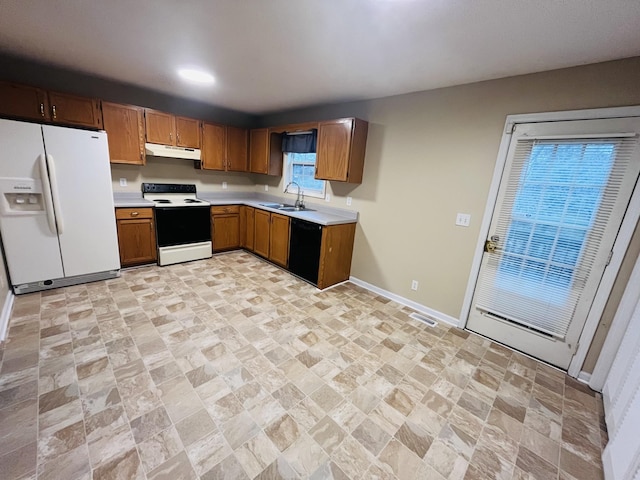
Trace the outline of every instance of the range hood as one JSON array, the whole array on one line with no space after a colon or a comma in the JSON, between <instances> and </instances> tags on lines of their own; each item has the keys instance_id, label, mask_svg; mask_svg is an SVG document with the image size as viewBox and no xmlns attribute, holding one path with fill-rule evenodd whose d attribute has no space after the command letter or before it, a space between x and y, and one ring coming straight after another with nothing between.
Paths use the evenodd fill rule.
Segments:
<instances>
[{"instance_id":1,"label":"range hood","mask_svg":"<svg viewBox=\"0 0 640 480\"><path fill-rule=\"evenodd\" d=\"M159 157L166 157L179 159L196 160L201 160L201 150L197 149L181 147L162 145L158 144L146 143L145 145L146 155L149 155Z\"/></svg>"}]
</instances>

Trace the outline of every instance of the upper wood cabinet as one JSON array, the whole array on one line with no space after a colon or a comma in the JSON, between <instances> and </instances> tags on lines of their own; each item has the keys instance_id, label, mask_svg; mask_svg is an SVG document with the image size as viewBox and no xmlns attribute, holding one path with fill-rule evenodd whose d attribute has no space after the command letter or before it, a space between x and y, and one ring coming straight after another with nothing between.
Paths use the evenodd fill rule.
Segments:
<instances>
[{"instance_id":1,"label":"upper wood cabinet","mask_svg":"<svg viewBox=\"0 0 640 480\"><path fill-rule=\"evenodd\" d=\"M271 131L267 128L251 129L249 142L250 150L249 158L250 162L249 172L278 176L282 176L283 166L283 160L280 134Z\"/></svg>"},{"instance_id":2,"label":"upper wood cabinet","mask_svg":"<svg viewBox=\"0 0 640 480\"><path fill-rule=\"evenodd\" d=\"M239 128L210 123L203 123L203 129L202 166L203 169L224 171L233 171L246 172L248 169L248 133L246 129Z\"/></svg>"},{"instance_id":3,"label":"upper wood cabinet","mask_svg":"<svg viewBox=\"0 0 640 480\"><path fill-rule=\"evenodd\" d=\"M198 149L201 147L201 136L200 121L184 117L175 116L167 113L149 109L145 109L146 141L150 143L175 146Z\"/></svg>"},{"instance_id":4,"label":"upper wood cabinet","mask_svg":"<svg viewBox=\"0 0 640 480\"><path fill-rule=\"evenodd\" d=\"M227 140L226 144L227 148L227 171L233 171L244 172L248 171L248 133L247 129L228 126L226 127L227 133Z\"/></svg>"},{"instance_id":5,"label":"upper wood cabinet","mask_svg":"<svg viewBox=\"0 0 640 480\"><path fill-rule=\"evenodd\" d=\"M0 114L4 116L46 121L50 120L47 91L33 87L3 82L0 82Z\"/></svg>"},{"instance_id":6,"label":"upper wood cabinet","mask_svg":"<svg viewBox=\"0 0 640 480\"><path fill-rule=\"evenodd\" d=\"M364 159L368 127L368 122L355 118L348 118L336 120L319 122L315 179L341 181L351 183L362 183Z\"/></svg>"},{"instance_id":7,"label":"upper wood cabinet","mask_svg":"<svg viewBox=\"0 0 640 480\"><path fill-rule=\"evenodd\" d=\"M102 105L104 128L107 134L110 158L111 163L141 165L145 165L145 152L144 109L140 107L103 102Z\"/></svg>"},{"instance_id":8,"label":"upper wood cabinet","mask_svg":"<svg viewBox=\"0 0 640 480\"><path fill-rule=\"evenodd\" d=\"M95 128L102 128L102 117L100 109L100 103L98 99L47 91L33 87L3 82L0 82L0 115L63 124L85 126Z\"/></svg>"}]
</instances>

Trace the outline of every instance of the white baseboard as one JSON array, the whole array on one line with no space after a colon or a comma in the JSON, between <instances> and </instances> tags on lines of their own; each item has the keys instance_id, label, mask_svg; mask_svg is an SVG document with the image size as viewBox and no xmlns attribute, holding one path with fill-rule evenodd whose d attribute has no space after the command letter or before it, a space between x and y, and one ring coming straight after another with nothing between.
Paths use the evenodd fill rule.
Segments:
<instances>
[{"instance_id":1,"label":"white baseboard","mask_svg":"<svg viewBox=\"0 0 640 480\"><path fill-rule=\"evenodd\" d=\"M589 383L592 375L593 374L582 371L578 374L577 380L585 384L589 385Z\"/></svg>"},{"instance_id":2,"label":"white baseboard","mask_svg":"<svg viewBox=\"0 0 640 480\"><path fill-rule=\"evenodd\" d=\"M430 308L401 296L388 291L352 276L350 276L349 281L358 286L403 305L413 309L420 313L425 314L435 319L459 328L460 323L459 319Z\"/></svg>"},{"instance_id":3,"label":"white baseboard","mask_svg":"<svg viewBox=\"0 0 640 480\"><path fill-rule=\"evenodd\" d=\"M9 322L10 317L15 296L12 291L13 290L8 290L2 309L0 313L0 342L5 342L8 330Z\"/></svg>"}]
</instances>

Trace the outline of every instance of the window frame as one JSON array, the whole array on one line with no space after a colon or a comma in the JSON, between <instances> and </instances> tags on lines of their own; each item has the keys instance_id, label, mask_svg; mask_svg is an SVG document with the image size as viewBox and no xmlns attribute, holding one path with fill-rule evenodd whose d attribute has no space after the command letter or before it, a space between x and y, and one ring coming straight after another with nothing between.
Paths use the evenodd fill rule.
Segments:
<instances>
[{"instance_id":1,"label":"window frame","mask_svg":"<svg viewBox=\"0 0 640 480\"><path fill-rule=\"evenodd\" d=\"M314 152L315 158L314 163L304 162L294 162L289 160L290 153L286 152L283 152L283 193L297 193L296 189L291 189L287 192L287 186L293 179L293 165L295 164L315 167L317 159L317 154ZM317 181L322 182L322 190L311 189L311 190L306 189L301 185L301 191L306 197L310 197L323 199L326 197L327 181L325 180L316 179Z\"/></svg>"}]
</instances>

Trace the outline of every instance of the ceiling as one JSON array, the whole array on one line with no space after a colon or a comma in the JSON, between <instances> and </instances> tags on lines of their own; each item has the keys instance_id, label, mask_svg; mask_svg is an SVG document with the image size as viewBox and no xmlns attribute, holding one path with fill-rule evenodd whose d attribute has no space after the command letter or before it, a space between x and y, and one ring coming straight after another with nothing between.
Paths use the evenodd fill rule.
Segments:
<instances>
[{"instance_id":1,"label":"ceiling","mask_svg":"<svg viewBox=\"0 0 640 480\"><path fill-rule=\"evenodd\" d=\"M203 0L1 0L0 5L0 51L22 57L248 113L260 114L318 104L367 99L640 55L640 0ZM176 76L177 68L194 65L209 70L218 80L212 87L187 85Z\"/></svg>"}]
</instances>

